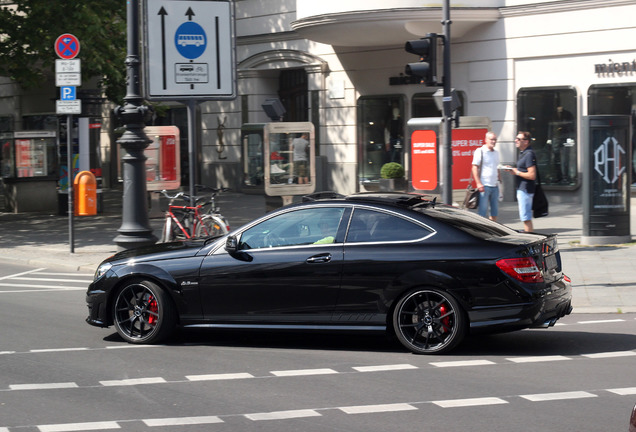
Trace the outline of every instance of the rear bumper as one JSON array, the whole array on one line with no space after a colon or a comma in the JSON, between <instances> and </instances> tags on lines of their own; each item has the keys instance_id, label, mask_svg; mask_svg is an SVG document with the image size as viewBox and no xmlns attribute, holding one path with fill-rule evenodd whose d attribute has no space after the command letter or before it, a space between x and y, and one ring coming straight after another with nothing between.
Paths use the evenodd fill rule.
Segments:
<instances>
[{"instance_id":1,"label":"rear bumper","mask_svg":"<svg viewBox=\"0 0 636 432\"><path fill-rule=\"evenodd\" d=\"M572 289L570 283L563 279L551 285L550 289L530 301L522 303L480 308L469 311L470 326L471 332L498 332L509 331L527 328L545 328L553 326L558 320L572 312Z\"/></svg>"}]
</instances>

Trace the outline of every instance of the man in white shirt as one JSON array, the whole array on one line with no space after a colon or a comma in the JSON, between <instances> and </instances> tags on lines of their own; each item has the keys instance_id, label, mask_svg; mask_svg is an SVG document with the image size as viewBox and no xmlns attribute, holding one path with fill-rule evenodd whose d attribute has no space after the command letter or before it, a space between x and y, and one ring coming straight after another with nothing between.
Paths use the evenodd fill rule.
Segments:
<instances>
[{"instance_id":1,"label":"man in white shirt","mask_svg":"<svg viewBox=\"0 0 636 432\"><path fill-rule=\"evenodd\" d=\"M488 214L488 207L490 207L490 219L496 221L498 214L499 191L498 182L500 180L498 168L499 162L499 153L495 148L497 137L495 133L488 131L485 136L485 144L474 152L472 164L472 175L480 194L478 214L485 218Z\"/></svg>"}]
</instances>

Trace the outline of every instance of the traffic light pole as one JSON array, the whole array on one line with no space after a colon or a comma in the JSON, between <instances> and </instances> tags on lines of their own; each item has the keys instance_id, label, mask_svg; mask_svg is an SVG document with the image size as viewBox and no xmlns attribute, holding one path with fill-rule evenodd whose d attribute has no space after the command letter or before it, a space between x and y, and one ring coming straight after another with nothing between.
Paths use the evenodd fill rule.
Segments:
<instances>
[{"instance_id":1,"label":"traffic light pole","mask_svg":"<svg viewBox=\"0 0 636 432\"><path fill-rule=\"evenodd\" d=\"M442 23L444 36L443 41L444 46L443 53L443 69L444 73L443 82L443 99L444 139L442 157L443 162L442 191L442 199L445 204L452 204L452 193L453 189L452 178L452 167L453 163L452 156L452 107L451 78L451 58L450 54L451 38L450 24L451 26L449 0L445 0L443 6L443 19Z\"/></svg>"}]
</instances>

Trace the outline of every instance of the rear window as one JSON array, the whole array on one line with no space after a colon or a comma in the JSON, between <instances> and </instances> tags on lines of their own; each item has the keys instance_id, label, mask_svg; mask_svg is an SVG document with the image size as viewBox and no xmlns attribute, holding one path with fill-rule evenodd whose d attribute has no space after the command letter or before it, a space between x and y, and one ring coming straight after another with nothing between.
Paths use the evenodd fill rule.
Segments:
<instances>
[{"instance_id":1,"label":"rear window","mask_svg":"<svg viewBox=\"0 0 636 432\"><path fill-rule=\"evenodd\" d=\"M504 237L518 232L506 226L465 210L447 206L440 206L438 207L416 208L414 210L454 227L476 237L483 239L489 239L495 237Z\"/></svg>"}]
</instances>

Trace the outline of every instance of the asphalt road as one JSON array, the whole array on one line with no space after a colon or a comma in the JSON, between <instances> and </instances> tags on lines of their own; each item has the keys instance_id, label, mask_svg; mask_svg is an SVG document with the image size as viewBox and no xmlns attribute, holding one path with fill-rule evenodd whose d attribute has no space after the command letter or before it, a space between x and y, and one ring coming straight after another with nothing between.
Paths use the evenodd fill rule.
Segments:
<instances>
[{"instance_id":1,"label":"asphalt road","mask_svg":"<svg viewBox=\"0 0 636 432\"><path fill-rule=\"evenodd\" d=\"M166 345L138 347L124 343L112 329L97 329L86 324L85 289L93 275L0 264L0 432L51 432L97 430L156 431L297 431L310 432L343 431L577 431L626 431L631 410L636 400L636 314L574 314L561 320L555 328L471 338L449 355L419 356L408 353L399 344L381 335L201 331L183 330Z\"/></svg>"}]
</instances>

